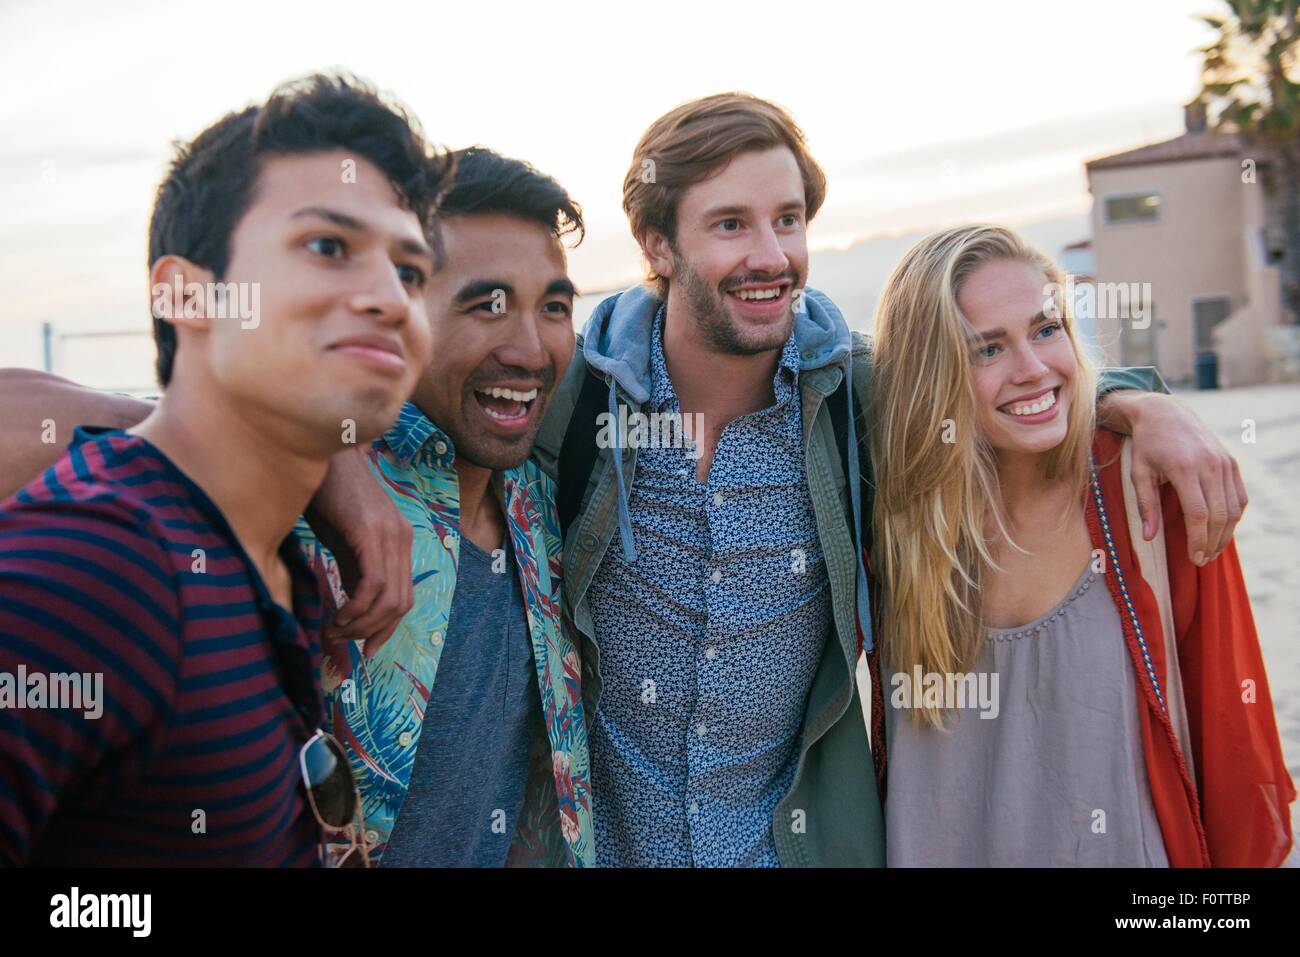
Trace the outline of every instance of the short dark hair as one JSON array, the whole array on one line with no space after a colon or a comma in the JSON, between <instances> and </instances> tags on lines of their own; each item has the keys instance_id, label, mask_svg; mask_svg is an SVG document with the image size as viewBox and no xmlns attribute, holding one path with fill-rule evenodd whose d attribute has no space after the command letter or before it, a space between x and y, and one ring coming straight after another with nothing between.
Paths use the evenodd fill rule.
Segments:
<instances>
[{"instance_id":1,"label":"short dark hair","mask_svg":"<svg viewBox=\"0 0 1300 957\"><path fill-rule=\"evenodd\" d=\"M581 207L554 178L540 172L526 161L506 157L483 146L473 146L452 152L455 169L451 185L438 201L438 214L442 217L461 215L500 213L512 215L541 224L558 239L576 233L575 246L581 243L585 231Z\"/></svg>"},{"instance_id":2,"label":"short dark hair","mask_svg":"<svg viewBox=\"0 0 1300 957\"><path fill-rule=\"evenodd\" d=\"M438 193L448 179L450 161L445 153L431 152L415 119L399 105L381 97L370 85L351 76L336 74L314 74L276 87L266 102L224 116L188 143L177 143L175 154L156 195L149 231L149 267L167 254L183 257L223 278L231 257L230 240L238 224L253 203L263 162L268 158L343 149L370 162L384 174L404 207L415 213L437 249L434 217ZM156 373L164 389L171 379L177 343L174 326L154 315L153 328L157 350Z\"/></svg>"}]
</instances>

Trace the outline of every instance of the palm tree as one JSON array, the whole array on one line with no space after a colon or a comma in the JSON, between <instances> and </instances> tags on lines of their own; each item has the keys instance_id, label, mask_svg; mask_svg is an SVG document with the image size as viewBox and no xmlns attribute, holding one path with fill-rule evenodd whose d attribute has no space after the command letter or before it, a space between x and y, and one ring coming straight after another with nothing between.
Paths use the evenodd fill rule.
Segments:
<instances>
[{"instance_id":1,"label":"palm tree","mask_svg":"<svg viewBox=\"0 0 1300 957\"><path fill-rule=\"evenodd\" d=\"M1198 51L1203 54L1200 90L1194 102L1206 108L1211 127L1217 132L1235 134L1272 167L1264 181L1281 226L1283 245L1281 268L1283 302L1294 322L1300 324L1300 20L1297 15L1297 0L1224 0L1230 15L1201 18L1219 33L1214 42Z\"/></svg>"}]
</instances>

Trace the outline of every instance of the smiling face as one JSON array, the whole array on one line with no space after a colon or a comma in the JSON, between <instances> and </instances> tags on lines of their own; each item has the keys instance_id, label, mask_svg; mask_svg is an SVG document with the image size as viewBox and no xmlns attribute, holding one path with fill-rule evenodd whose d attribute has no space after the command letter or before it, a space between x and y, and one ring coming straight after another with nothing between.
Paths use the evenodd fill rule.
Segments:
<instances>
[{"instance_id":1,"label":"smiling face","mask_svg":"<svg viewBox=\"0 0 1300 957\"><path fill-rule=\"evenodd\" d=\"M657 274L670 280L669 299L679 298L696 325L697 337L704 347L725 354L750 355L779 349L789 336L794 320L794 293L805 285L808 267L804 184L792 151L785 147L739 153L717 174L686 189L677 207L677 230L672 242L661 236L647 237L645 251Z\"/></svg>"},{"instance_id":2,"label":"smiling face","mask_svg":"<svg viewBox=\"0 0 1300 957\"><path fill-rule=\"evenodd\" d=\"M498 470L517 467L528 457L555 385L571 361L575 344L572 317L575 290L568 277L564 250L558 239L540 223L503 213L456 215L442 221L446 264L431 286L429 299L435 342L434 357L418 384L412 401L453 440L457 456L483 468Z\"/></svg>"},{"instance_id":3,"label":"smiling face","mask_svg":"<svg viewBox=\"0 0 1300 957\"><path fill-rule=\"evenodd\" d=\"M1046 280L1041 270L1019 260L997 259L985 263L969 275L958 292L957 303L969 326L979 429L995 450L1008 454L1043 453L1058 446L1066 439L1078 365L1074 349L1061 320L1044 314Z\"/></svg>"},{"instance_id":4,"label":"smiling face","mask_svg":"<svg viewBox=\"0 0 1300 957\"><path fill-rule=\"evenodd\" d=\"M400 205L396 194L379 170L364 160L355 160L356 182L345 182L339 171L350 156L342 151L270 158L263 164L252 203L231 236L229 263L221 282L237 284L259 308L251 319L206 317L198 321L177 319L179 340L172 390L178 387L223 395L245 417L275 431L279 439L303 452L333 454L348 440L347 422L353 423L352 441L361 443L380 434L392 422L429 358L430 334L422 293L434 264L417 217ZM178 273L187 282L210 283L212 274L170 255L154 265L152 281L170 284Z\"/></svg>"}]
</instances>

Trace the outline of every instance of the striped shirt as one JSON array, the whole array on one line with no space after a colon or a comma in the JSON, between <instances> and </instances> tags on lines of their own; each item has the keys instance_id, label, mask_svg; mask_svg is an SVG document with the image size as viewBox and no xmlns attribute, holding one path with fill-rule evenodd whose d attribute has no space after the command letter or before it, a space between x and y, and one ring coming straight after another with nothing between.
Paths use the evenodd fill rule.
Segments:
<instances>
[{"instance_id":1,"label":"striped shirt","mask_svg":"<svg viewBox=\"0 0 1300 957\"><path fill-rule=\"evenodd\" d=\"M321 721L318 583L291 535L279 550L293 577L294 613L277 605L217 506L151 443L118 430L81 428L60 461L0 506L0 864L132 866L310 866L316 864L319 830L307 803L298 765L299 748Z\"/></svg>"}]
</instances>

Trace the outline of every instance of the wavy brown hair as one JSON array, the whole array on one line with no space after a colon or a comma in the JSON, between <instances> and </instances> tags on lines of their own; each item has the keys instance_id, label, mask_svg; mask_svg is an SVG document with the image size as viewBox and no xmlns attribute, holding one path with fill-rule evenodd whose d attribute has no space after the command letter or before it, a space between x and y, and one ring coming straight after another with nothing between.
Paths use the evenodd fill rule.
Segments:
<instances>
[{"instance_id":1,"label":"wavy brown hair","mask_svg":"<svg viewBox=\"0 0 1300 957\"><path fill-rule=\"evenodd\" d=\"M638 142L623 187L623 207L638 243L651 229L675 244L678 204L683 191L717 173L740 153L786 146L794 153L804 187L806 221L811 222L826 198L827 177L809 152L803 133L787 110L778 105L746 93L732 92L703 97L680 105L652 123ZM646 277L662 300L667 298L668 281L650 269Z\"/></svg>"}]
</instances>

